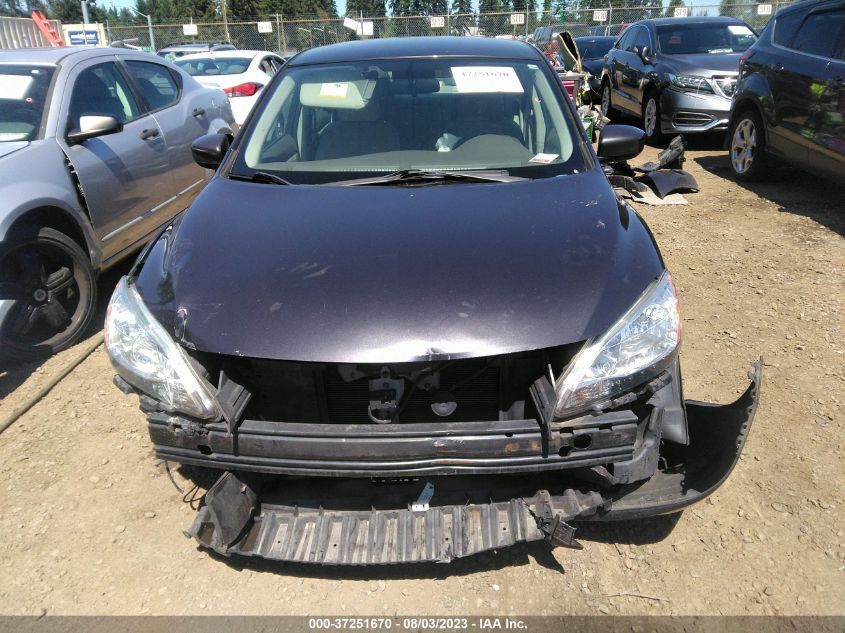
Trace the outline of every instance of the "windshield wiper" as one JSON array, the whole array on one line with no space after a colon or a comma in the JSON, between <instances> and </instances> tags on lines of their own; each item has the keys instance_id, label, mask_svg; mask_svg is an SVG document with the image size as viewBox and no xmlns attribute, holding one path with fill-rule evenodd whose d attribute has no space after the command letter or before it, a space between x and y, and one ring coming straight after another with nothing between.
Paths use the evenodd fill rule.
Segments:
<instances>
[{"instance_id":1,"label":"windshield wiper","mask_svg":"<svg viewBox=\"0 0 845 633\"><path fill-rule=\"evenodd\" d=\"M511 176L504 170L472 170L468 171L405 169L381 176L349 180L336 181L328 184L344 186L404 184L435 182L514 182L528 180L522 177Z\"/></svg>"},{"instance_id":2,"label":"windshield wiper","mask_svg":"<svg viewBox=\"0 0 845 633\"><path fill-rule=\"evenodd\" d=\"M280 177L270 173L261 171L258 171L251 174L243 174L229 173L228 177L232 179L258 183L284 185L291 185L290 182Z\"/></svg>"}]
</instances>

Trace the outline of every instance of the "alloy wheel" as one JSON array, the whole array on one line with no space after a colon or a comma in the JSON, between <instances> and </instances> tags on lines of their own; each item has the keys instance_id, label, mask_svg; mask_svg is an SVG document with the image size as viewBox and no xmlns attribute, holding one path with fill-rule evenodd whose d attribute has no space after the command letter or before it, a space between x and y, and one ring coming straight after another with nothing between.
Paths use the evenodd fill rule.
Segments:
<instances>
[{"instance_id":1,"label":"alloy wheel","mask_svg":"<svg viewBox=\"0 0 845 633\"><path fill-rule=\"evenodd\" d=\"M745 118L737 124L731 142L730 157L733 169L738 174L745 174L751 167L755 158L757 146L757 135L756 128L753 121L748 118Z\"/></svg>"},{"instance_id":2,"label":"alloy wheel","mask_svg":"<svg viewBox=\"0 0 845 633\"><path fill-rule=\"evenodd\" d=\"M5 253L0 263L0 300L13 301L0 326L0 335L3 340L23 350L47 350L58 346L76 330L82 321L86 318L92 290L86 279L86 272L81 270L75 264L73 253L67 251L61 244L38 241L24 241Z\"/></svg>"},{"instance_id":3,"label":"alloy wheel","mask_svg":"<svg viewBox=\"0 0 845 633\"><path fill-rule=\"evenodd\" d=\"M657 103L655 97L651 97L647 100L644 115L644 130L649 138L654 137L657 124Z\"/></svg>"}]
</instances>

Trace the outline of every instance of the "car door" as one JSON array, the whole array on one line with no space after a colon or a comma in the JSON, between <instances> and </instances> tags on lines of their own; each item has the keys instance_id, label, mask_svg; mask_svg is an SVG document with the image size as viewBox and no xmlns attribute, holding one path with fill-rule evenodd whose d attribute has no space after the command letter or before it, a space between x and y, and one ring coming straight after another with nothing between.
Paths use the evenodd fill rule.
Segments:
<instances>
[{"instance_id":1,"label":"car door","mask_svg":"<svg viewBox=\"0 0 845 633\"><path fill-rule=\"evenodd\" d=\"M833 39L834 45L822 78L823 82L815 83L813 91L816 101L812 104L808 127L808 162L812 167L829 176L841 179L845 176L845 3L841 9L825 12L823 19L830 24L839 23L839 33Z\"/></svg>"},{"instance_id":2,"label":"car door","mask_svg":"<svg viewBox=\"0 0 845 633\"><path fill-rule=\"evenodd\" d=\"M69 75L61 110L66 132L79 127L79 117L88 114L112 115L124 126L120 132L89 139L77 144L69 144L63 134L58 140L74 170L96 233L102 242L103 257L105 261L135 246L146 234L148 220L158 207L167 201L173 189L166 144L157 122L139 101L126 78L121 72L114 57L109 56L83 62L76 66Z\"/></svg>"},{"instance_id":3,"label":"car door","mask_svg":"<svg viewBox=\"0 0 845 633\"><path fill-rule=\"evenodd\" d=\"M634 41L632 54L628 70L629 86L631 94L631 99L634 106L634 112L638 115L642 110L642 105L649 74L653 67L643 61L641 51L648 49L651 53L655 50L648 27L640 26L637 31Z\"/></svg>"},{"instance_id":4,"label":"car door","mask_svg":"<svg viewBox=\"0 0 845 633\"><path fill-rule=\"evenodd\" d=\"M632 67L632 63L636 56L634 49L636 41L643 27L637 26L627 31L620 42L613 58L613 66L611 70L615 79L613 106L635 114L639 114L639 105L636 100L635 95L638 83L636 72Z\"/></svg>"},{"instance_id":5,"label":"car door","mask_svg":"<svg viewBox=\"0 0 845 633\"><path fill-rule=\"evenodd\" d=\"M813 114L819 107L819 99L828 79L826 73L841 24L836 19L837 11L810 11L790 39L778 41L776 24L775 45L781 47L781 53L773 63L770 73L770 83L775 123L769 130L769 147L771 152L797 164L804 164L808 159L808 151L813 142L814 128L817 117Z\"/></svg>"},{"instance_id":6,"label":"car door","mask_svg":"<svg viewBox=\"0 0 845 633\"><path fill-rule=\"evenodd\" d=\"M209 126L217 107L212 96L214 92L195 85L189 86L178 72L163 64L143 58L125 58L124 63L128 73L138 87L143 99L161 128L167 147L168 161L175 188L172 194L176 198L168 213L171 217L185 209L206 180L206 171L195 163L192 156L191 145L193 141L209 132ZM162 217L161 224L170 218Z\"/></svg>"}]
</instances>

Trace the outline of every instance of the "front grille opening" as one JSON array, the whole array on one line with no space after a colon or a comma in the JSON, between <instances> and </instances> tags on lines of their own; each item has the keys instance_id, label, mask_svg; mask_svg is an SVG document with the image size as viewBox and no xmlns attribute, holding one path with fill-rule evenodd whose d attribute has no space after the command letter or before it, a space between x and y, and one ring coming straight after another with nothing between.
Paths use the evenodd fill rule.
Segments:
<instances>
[{"instance_id":1,"label":"front grille opening","mask_svg":"<svg viewBox=\"0 0 845 633\"><path fill-rule=\"evenodd\" d=\"M706 125L715 120L713 116L705 113L690 111L677 111L672 118L675 125L684 126L701 126Z\"/></svg>"},{"instance_id":2,"label":"front grille opening","mask_svg":"<svg viewBox=\"0 0 845 633\"><path fill-rule=\"evenodd\" d=\"M379 365L355 365L311 363L228 357L219 362L220 372L244 387L252 396L243 414L244 419L268 421L354 425L380 422L404 424L441 422L450 423L536 419L538 415L528 389L537 378L549 374L549 364L557 376L580 348L581 343L530 352L460 360Z\"/></svg>"}]
</instances>

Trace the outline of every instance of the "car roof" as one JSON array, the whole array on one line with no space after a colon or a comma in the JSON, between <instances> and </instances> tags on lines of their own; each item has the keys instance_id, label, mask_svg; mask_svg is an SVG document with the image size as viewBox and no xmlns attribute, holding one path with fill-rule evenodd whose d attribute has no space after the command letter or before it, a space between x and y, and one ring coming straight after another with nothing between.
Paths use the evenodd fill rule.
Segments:
<instances>
[{"instance_id":1,"label":"car roof","mask_svg":"<svg viewBox=\"0 0 845 633\"><path fill-rule=\"evenodd\" d=\"M54 65L70 58L96 57L106 54L126 54L131 51L125 48L93 47L52 47L50 48L28 48L4 50L0 51L0 64L7 63L50 64Z\"/></svg>"},{"instance_id":2,"label":"car roof","mask_svg":"<svg viewBox=\"0 0 845 633\"><path fill-rule=\"evenodd\" d=\"M174 42L159 50L182 49L189 49L193 48L200 49L207 49L216 46L234 46L230 42L224 41L191 41L187 42Z\"/></svg>"},{"instance_id":3,"label":"car roof","mask_svg":"<svg viewBox=\"0 0 845 633\"><path fill-rule=\"evenodd\" d=\"M799 0L780 9L776 14L778 17L784 14L801 11L820 9L824 9L831 6L835 6L841 4L841 0Z\"/></svg>"},{"instance_id":4,"label":"car roof","mask_svg":"<svg viewBox=\"0 0 845 633\"><path fill-rule=\"evenodd\" d=\"M238 50L204 51L185 55L179 58L179 61L186 60L206 58L210 57L216 59L232 58L255 57L261 55L272 55L279 56L279 54L271 51L236 49Z\"/></svg>"},{"instance_id":5,"label":"car roof","mask_svg":"<svg viewBox=\"0 0 845 633\"><path fill-rule=\"evenodd\" d=\"M419 57L454 56L501 58L536 60L538 53L536 48L522 41L479 37L460 37L441 36L437 37L419 37L385 38L341 43L313 48L299 54L289 62L289 66L329 63L338 63L373 59Z\"/></svg>"},{"instance_id":6,"label":"car roof","mask_svg":"<svg viewBox=\"0 0 845 633\"><path fill-rule=\"evenodd\" d=\"M636 25L641 25L664 26L675 24L694 24L698 23L707 24L737 24L745 25L745 22L741 19L729 16L691 16L687 17L679 17L653 18L641 20L630 24L626 29Z\"/></svg>"}]
</instances>

